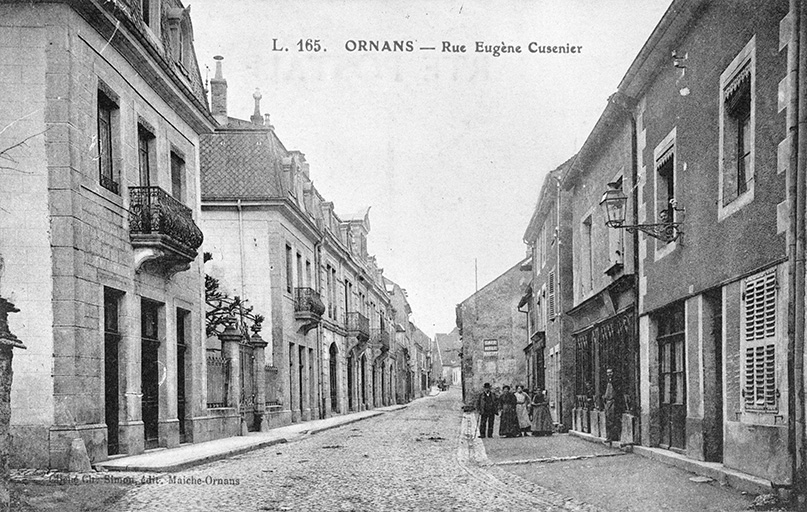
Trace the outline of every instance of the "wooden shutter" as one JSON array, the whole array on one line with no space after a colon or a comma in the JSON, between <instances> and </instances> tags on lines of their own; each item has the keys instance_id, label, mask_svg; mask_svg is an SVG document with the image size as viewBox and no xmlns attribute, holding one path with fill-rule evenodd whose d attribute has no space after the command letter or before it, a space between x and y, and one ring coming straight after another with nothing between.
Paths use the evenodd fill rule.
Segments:
<instances>
[{"instance_id":1,"label":"wooden shutter","mask_svg":"<svg viewBox=\"0 0 807 512\"><path fill-rule=\"evenodd\" d=\"M775 271L771 271L746 279L744 312L745 354L744 406L747 410L762 411L776 411L778 407L776 379L776 314L777 284Z\"/></svg>"}]
</instances>

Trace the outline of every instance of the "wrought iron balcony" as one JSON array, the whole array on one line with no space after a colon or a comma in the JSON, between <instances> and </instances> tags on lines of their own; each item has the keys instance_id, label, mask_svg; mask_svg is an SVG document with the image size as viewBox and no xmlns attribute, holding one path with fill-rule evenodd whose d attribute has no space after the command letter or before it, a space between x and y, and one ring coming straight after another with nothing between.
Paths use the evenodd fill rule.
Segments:
<instances>
[{"instance_id":1,"label":"wrought iron balcony","mask_svg":"<svg viewBox=\"0 0 807 512\"><path fill-rule=\"evenodd\" d=\"M136 251L135 258L136 269L140 269L142 265L147 264L165 272L172 273L188 269L191 263L197 256L197 250L202 244L203 234L192 218L192 211L159 187L130 187L130 206L129 213L130 239Z\"/></svg>"},{"instance_id":2,"label":"wrought iron balcony","mask_svg":"<svg viewBox=\"0 0 807 512\"><path fill-rule=\"evenodd\" d=\"M369 319L363 315L357 312L348 312L346 315L346 329L349 336L354 336L361 342L365 342L369 340L370 334Z\"/></svg>"},{"instance_id":3,"label":"wrought iron balcony","mask_svg":"<svg viewBox=\"0 0 807 512\"><path fill-rule=\"evenodd\" d=\"M325 310L325 306L321 299L320 295L316 290L309 288L295 288L295 298L294 303L295 319L300 320L305 322L305 332L316 326Z\"/></svg>"}]
</instances>

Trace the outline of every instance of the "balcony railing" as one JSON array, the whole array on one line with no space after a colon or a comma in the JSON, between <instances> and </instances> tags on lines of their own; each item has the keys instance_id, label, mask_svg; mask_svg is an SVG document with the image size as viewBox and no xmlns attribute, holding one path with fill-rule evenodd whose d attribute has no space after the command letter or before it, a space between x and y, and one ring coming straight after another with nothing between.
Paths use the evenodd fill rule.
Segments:
<instances>
[{"instance_id":1,"label":"balcony railing","mask_svg":"<svg viewBox=\"0 0 807 512\"><path fill-rule=\"evenodd\" d=\"M296 288L295 291L295 304L294 302L295 313L303 313L307 315L320 317L325 311L325 306L321 299L319 292L310 288Z\"/></svg>"},{"instance_id":2,"label":"balcony railing","mask_svg":"<svg viewBox=\"0 0 807 512\"><path fill-rule=\"evenodd\" d=\"M360 313L356 312L348 312L346 315L346 329L349 335L357 337L360 341L368 341L370 333L369 319Z\"/></svg>"},{"instance_id":3,"label":"balcony railing","mask_svg":"<svg viewBox=\"0 0 807 512\"><path fill-rule=\"evenodd\" d=\"M173 264L186 267L197 255L197 250L202 244L203 234L193 220L191 209L182 204L160 188L153 186L149 187L130 187L130 205L129 214L130 236L133 246L144 250L148 253L139 259L143 261L165 259L172 260Z\"/></svg>"}]
</instances>

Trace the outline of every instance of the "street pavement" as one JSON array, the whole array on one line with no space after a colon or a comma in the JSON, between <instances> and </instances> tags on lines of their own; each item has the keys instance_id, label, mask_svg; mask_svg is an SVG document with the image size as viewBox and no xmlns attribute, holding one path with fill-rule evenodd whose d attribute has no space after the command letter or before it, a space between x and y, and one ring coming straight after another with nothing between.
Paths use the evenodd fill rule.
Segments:
<instances>
[{"instance_id":1,"label":"street pavement","mask_svg":"<svg viewBox=\"0 0 807 512\"><path fill-rule=\"evenodd\" d=\"M471 510L491 511L562 510L582 511L611 510L747 510L751 500L730 489L688 481L691 474L655 461L563 435L549 438L477 439L474 414L462 414L459 390L453 389L440 395L416 400L404 409L392 411L357 422L303 437L293 442L275 445L173 473L153 474L145 485L133 485L111 511L253 511L257 510L280 511ZM128 473L109 473L120 478Z\"/></svg>"}]
</instances>

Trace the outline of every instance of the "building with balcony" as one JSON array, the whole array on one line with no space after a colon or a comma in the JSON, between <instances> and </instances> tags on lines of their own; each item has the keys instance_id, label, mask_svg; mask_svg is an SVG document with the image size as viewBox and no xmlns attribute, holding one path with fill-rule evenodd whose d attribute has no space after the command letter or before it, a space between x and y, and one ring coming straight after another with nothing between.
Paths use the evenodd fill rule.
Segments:
<instances>
[{"instance_id":1,"label":"building with balcony","mask_svg":"<svg viewBox=\"0 0 807 512\"><path fill-rule=\"evenodd\" d=\"M462 374L463 396L466 405L473 405L484 383L488 382L499 391L503 385L513 386L525 383L526 369L523 349L527 334L527 322L524 314L518 311L518 305L529 277L528 271L522 270L529 259L525 258L456 306L456 323L462 343Z\"/></svg>"},{"instance_id":2,"label":"building with balcony","mask_svg":"<svg viewBox=\"0 0 807 512\"><path fill-rule=\"evenodd\" d=\"M192 45L192 27L188 10L177 0L144 2L125 0L115 2L4 2L0 7L0 58L4 63L3 72L0 147L9 148L10 164L0 169L0 251L3 263L1 294L21 309L9 321L29 348L14 357L11 422L11 464L65 469L73 439L82 439L92 463L113 456L210 439L211 425L204 406L201 295L203 279L199 256L199 136L214 127Z\"/></svg>"},{"instance_id":3,"label":"building with balcony","mask_svg":"<svg viewBox=\"0 0 807 512\"><path fill-rule=\"evenodd\" d=\"M389 356L392 311L380 268L366 248L370 229L368 208L354 214L338 215L312 183L304 153L286 149L266 116L260 114L261 93L254 93L255 111L248 121L228 116L226 108L227 83L223 76L222 59L217 57L216 73L211 82L211 104L219 126L202 140L202 226L205 232L204 250L211 255L205 271L219 281L226 294L248 300L254 312L266 316L261 334L268 343L264 365L266 391L265 412L266 424L252 427L263 428L376 407L393 402L392 361ZM215 339L210 341L211 350L217 347Z\"/></svg>"}]
</instances>

